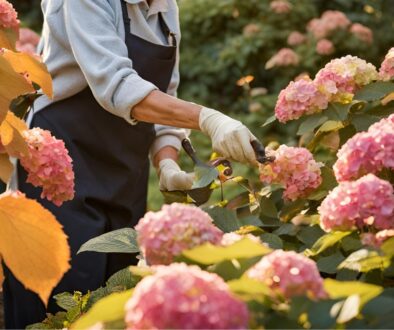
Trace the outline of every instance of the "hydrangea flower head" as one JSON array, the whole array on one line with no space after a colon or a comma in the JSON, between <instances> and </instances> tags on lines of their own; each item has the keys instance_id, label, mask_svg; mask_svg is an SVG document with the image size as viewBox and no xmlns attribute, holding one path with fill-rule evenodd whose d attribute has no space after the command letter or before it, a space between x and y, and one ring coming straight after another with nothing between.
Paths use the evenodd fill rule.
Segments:
<instances>
[{"instance_id":1,"label":"hydrangea flower head","mask_svg":"<svg viewBox=\"0 0 394 330\"><path fill-rule=\"evenodd\" d=\"M328 55L332 54L335 50L333 43L330 40L326 39L322 39L318 41L316 47L316 52L320 55Z\"/></svg>"},{"instance_id":2,"label":"hydrangea flower head","mask_svg":"<svg viewBox=\"0 0 394 330\"><path fill-rule=\"evenodd\" d=\"M290 12L292 8L292 5L286 0L273 0L272 2L271 0L270 7L271 11L272 11L277 14L285 14Z\"/></svg>"},{"instance_id":3,"label":"hydrangea flower head","mask_svg":"<svg viewBox=\"0 0 394 330\"><path fill-rule=\"evenodd\" d=\"M153 265L162 264L166 265L171 263L176 256L180 255L183 251L206 243L219 244L224 233L215 226L214 227L213 221L209 215L197 207L193 206L174 203L170 205L164 205L160 211L156 212L148 212L139 222L135 228L138 234L137 239L142 252L148 264Z\"/></svg>"},{"instance_id":4,"label":"hydrangea flower head","mask_svg":"<svg viewBox=\"0 0 394 330\"><path fill-rule=\"evenodd\" d=\"M350 28L350 32L354 35L360 40L368 44L372 44L373 40L373 34L372 30L367 27L363 25L358 23L353 23Z\"/></svg>"},{"instance_id":5,"label":"hydrangea flower head","mask_svg":"<svg viewBox=\"0 0 394 330\"><path fill-rule=\"evenodd\" d=\"M274 55L268 60L265 66L266 69L270 69L276 67L281 67L294 66L298 65L300 60L298 55L292 49L288 48L282 48Z\"/></svg>"},{"instance_id":6,"label":"hydrangea flower head","mask_svg":"<svg viewBox=\"0 0 394 330\"><path fill-rule=\"evenodd\" d=\"M17 30L19 26L19 21L17 18L17 14L12 4L5 0L0 0L0 28L12 29Z\"/></svg>"},{"instance_id":7,"label":"hydrangea flower head","mask_svg":"<svg viewBox=\"0 0 394 330\"><path fill-rule=\"evenodd\" d=\"M351 23L344 13L339 11L328 10L322 14L321 18L317 18L313 19L308 23L307 30L313 34L315 38L319 39L327 37L334 31L340 29L346 29Z\"/></svg>"},{"instance_id":8,"label":"hydrangea flower head","mask_svg":"<svg viewBox=\"0 0 394 330\"><path fill-rule=\"evenodd\" d=\"M293 201L299 198L306 196L320 185L322 181L320 168L324 165L315 161L312 155L307 149L303 148L289 147L285 145L281 145L278 149L272 152L272 154L276 159L271 163L260 166L260 179L263 183L272 184L272 183L281 184L285 187L284 198Z\"/></svg>"},{"instance_id":9,"label":"hydrangea flower head","mask_svg":"<svg viewBox=\"0 0 394 330\"><path fill-rule=\"evenodd\" d=\"M263 257L260 261L247 271L247 275L251 278L262 282L276 292L288 299L297 296L308 296L313 299L324 299L327 295L323 286L323 280L314 261L304 256L293 251L276 250L268 255Z\"/></svg>"},{"instance_id":10,"label":"hydrangea flower head","mask_svg":"<svg viewBox=\"0 0 394 330\"><path fill-rule=\"evenodd\" d=\"M386 229L376 233L372 233L370 232L366 233L362 233L360 236L361 240L361 243L366 246L369 246L375 248L380 248L383 243L387 240L393 237L394 237L394 229Z\"/></svg>"},{"instance_id":11,"label":"hydrangea flower head","mask_svg":"<svg viewBox=\"0 0 394 330\"><path fill-rule=\"evenodd\" d=\"M40 38L40 36L36 33L30 29L26 28L21 28L19 31L19 39L16 44L16 49L21 52L24 52L33 55L37 54L36 53L36 48L39 42Z\"/></svg>"},{"instance_id":12,"label":"hydrangea flower head","mask_svg":"<svg viewBox=\"0 0 394 330\"><path fill-rule=\"evenodd\" d=\"M380 78L384 81L388 81L393 79L394 77L394 47L389 50L389 51L386 55L384 60L381 65L379 72L379 74Z\"/></svg>"},{"instance_id":13,"label":"hydrangea flower head","mask_svg":"<svg viewBox=\"0 0 394 330\"><path fill-rule=\"evenodd\" d=\"M64 142L53 137L49 131L38 128L34 128L24 132L24 137L27 143L29 152L28 155L20 157L20 162L28 174L27 181L37 187L43 187L41 198L46 198L51 201L57 206L61 206L64 201L71 200L74 196L74 174L72 166L72 161L65 146Z\"/></svg>"},{"instance_id":14,"label":"hydrangea flower head","mask_svg":"<svg viewBox=\"0 0 394 330\"><path fill-rule=\"evenodd\" d=\"M136 287L132 296L125 306L126 311L125 320L128 330L137 329L247 329L249 316L246 304L235 297L230 291L227 285L218 275L204 271L196 266L188 266L184 264L173 264L169 266L158 266L154 275L145 277Z\"/></svg>"},{"instance_id":15,"label":"hydrangea flower head","mask_svg":"<svg viewBox=\"0 0 394 330\"><path fill-rule=\"evenodd\" d=\"M292 31L294 32L291 32L287 39L287 44L291 46L296 46L304 43L306 40L307 39L305 35L297 31Z\"/></svg>"},{"instance_id":16,"label":"hydrangea flower head","mask_svg":"<svg viewBox=\"0 0 394 330\"><path fill-rule=\"evenodd\" d=\"M380 179L371 173L355 181L348 181L340 183L336 188L334 188L324 200L318 210L321 217L321 225L322 229L328 232L334 230L350 230L357 228L371 227L380 230L394 228L394 201L393 188L389 182Z\"/></svg>"},{"instance_id":17,"label":"hydrangea flower head","mask_svg":"<svg viewBox=\"0 0 394 330\"><path fill-rule=\"evenodd\" d=\"M283 123L288 121L297 119L307 114L311 114L319 112L328 107L328 99L326 95L320 91L312 81L307 79L301 79L291 83L284 89L280 93L275 108L275 115L278 120Z\"/></svg>"}]
</instances>

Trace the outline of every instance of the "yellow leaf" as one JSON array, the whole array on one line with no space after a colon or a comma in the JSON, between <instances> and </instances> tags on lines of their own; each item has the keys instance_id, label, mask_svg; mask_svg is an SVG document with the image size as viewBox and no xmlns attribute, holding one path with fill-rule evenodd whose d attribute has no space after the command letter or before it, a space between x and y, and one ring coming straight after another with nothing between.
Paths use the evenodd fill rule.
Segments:
<instances>
[{"instance_id":1,"label":"yellow leaf","mask_svg":"<svg viewBox=\"0 0 394 330\"><path fill-rule=\"evenodd\" d=\"M0 29L0 48L2 48L14 50L15 48L15 43L17 39L19 34L18 31L16 31L12 29Z\"/></svg>"},{"instance_id":2,"label":"yellow leaf","mask_svg":"<svg viewBox=\"0 0 394 330\"><path fill-rule=\"evenodd\" d=\"M4 183L8 183L13 171L13 165L10 160L8 154L0 154L0 178Z\"/></svg>"},{"instance_id":3,"label":"yellow leaf","mask_svg":"<svg viewBox=\"0 0 394 330\"><path fill-rule=\"evenodd\" d=\"M7 59L10 64L14 69L16 71L23 74L27 72L29 75L29 79L36 83L41 87L43 92L49 97L52 98L53 94L52 84L52 80L50 75L45 65L34 57L26 53L17 53L8 50L4 52L4 58Z\"/></svg>"},{"instance_id":4,"label":"yellow leaf","mask_svg":"<svg viewBox=\"0 0 394 330\"><path fill-rule=\"evenodd\" d=\"M394 92L393 92L389 94L381 100L381 104L383 105L387 105L389 102L394 101Z\"/></svg>"},{"instance_id":5,"label":"yellow leaf","mask_svg":"<svg viewBox=\"0 0 394 330\"><path fill-rule=\"evenodd\" d=\"M25 78L14 70L13 68L3 56L0 56L0 124L6 116L10 104L12 100L21 95L31 93L35 91L32 85L27 82Z\"/></svg>"},{"instance_id":6,"label":"yellow leaf","mask_svg":"<svg viewBox=\"0 0 394 330\"><path fill-rule=\"evenodd\" d=\"M17 197L8 195L3 195L0 199L0 252L7 267L9 267L15 276L26 288L36 292L44 303L47 304L51 292L69 268L70 251L67 241L67 237L64 233L61 226L50 212L42 207L39 203L35 201L22 196Z\"/></svg>"},{"instance_id":7,"label":"yellow leaf","mask_svg":"<svg viewBox=\"0 0 394 330\"><path fill-rule=\"evenodd\" d=\"M28 129L26 125L22 120L15 116L12 112L8 111L7 115L5 119L0 126L0 133L1 141L7 152L10 156L17 157L21 155L26 155L28 152L28 147L26 142L22 134L22 132Z\"/></svg>"}]
</instances>

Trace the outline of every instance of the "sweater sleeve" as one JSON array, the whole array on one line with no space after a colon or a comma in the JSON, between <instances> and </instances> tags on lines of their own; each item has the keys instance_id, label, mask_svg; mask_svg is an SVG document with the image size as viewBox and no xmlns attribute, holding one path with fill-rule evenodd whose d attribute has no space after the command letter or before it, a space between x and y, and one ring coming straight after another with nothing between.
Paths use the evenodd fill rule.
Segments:
<instances>
[{"instance_id":1,"label":"sweater sleeve","mask_svg":"<svg viewBox=\"0 0 394 330\"><path fill-rule=\"evenodd\" d=\"M65 25L73 54L85 77L96 99L102 107L113 114L123 118L131 124L135 123L130 116L130 110L157 87L151 83L141 78L133 68L133 63L129 58L126 44L117 31L114 11L107 0L64 0Z\"/></svg>"}]
</instances>

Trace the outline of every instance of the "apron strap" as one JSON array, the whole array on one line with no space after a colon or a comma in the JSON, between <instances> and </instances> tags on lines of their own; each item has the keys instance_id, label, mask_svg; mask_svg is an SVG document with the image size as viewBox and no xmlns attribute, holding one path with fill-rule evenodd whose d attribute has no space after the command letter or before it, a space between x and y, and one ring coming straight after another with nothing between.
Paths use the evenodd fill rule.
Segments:
<instances>
[{"instance_id":1,"label":"apron strap","mask_svg":"<svg viewBox=\"0 0 394 330\"><path fill-rule=\"evenodd\" d=\"M164 36L171 38L171 45L176 48L177 44L177 43L175 35L170 29L165 21L161 12L159 12L159 23ZM131 20L128 14L127 7L127 3L123 0L121 0L123 19L126 33L130 33L131 29Z\"/></svg>"}]
</instances>

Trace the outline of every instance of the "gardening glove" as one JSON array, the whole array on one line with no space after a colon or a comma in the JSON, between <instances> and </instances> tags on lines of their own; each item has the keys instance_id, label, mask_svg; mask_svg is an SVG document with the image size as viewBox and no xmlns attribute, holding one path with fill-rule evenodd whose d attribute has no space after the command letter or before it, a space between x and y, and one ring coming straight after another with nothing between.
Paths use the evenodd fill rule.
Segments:
<instances>
[{"instance_id":1,"label":"gardening glove","mask_svg":"<svg viewBox=\"0 0 394 330\"><path fill-rule=\"evenodd\" d=\"M194 178L195 177L194 173L187 173L181 170L177 163L171 159L164 159L159 162L159 176L160 180L159 187L160 185L160 190L165 191L171 191L180 190L182 191L191 189L193 184Z\"/></svg>"},{"instance_id":2,"label":"gardening glove","mask_svg":"<svg viewBox=\"0 0 394 330\"><path fill-rule=\"evenodd\" d=\"M256 158L255 153L250 143L257 138L250 132L250 130L239 121L233 119L215 110L204 107L201 111L199 119L200 130L211 138L213 150L225 158L243 163L256 164Z\"/></svg>"}]
</instances>

